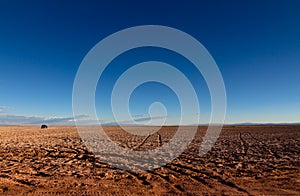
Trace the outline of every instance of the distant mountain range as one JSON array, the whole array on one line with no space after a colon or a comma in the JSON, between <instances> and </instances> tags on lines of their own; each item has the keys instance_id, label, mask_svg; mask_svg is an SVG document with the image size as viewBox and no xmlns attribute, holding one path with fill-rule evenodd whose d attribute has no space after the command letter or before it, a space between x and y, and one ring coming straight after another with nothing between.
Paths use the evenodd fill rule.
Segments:
<instances>
[{"instance_id":1,"label":"distant mountain range","mask_svg":"<svg viewBox=\"0 0 300 196\"><path fill-rule=\"evenodd\" d=\"M231 125L232 126L300 126L300 122L290 123L254 123L246 122L244 123L228 124L224 124L229 126Z\"/></svg>"},{"instance_id":2,"label":"distant mountain range","mask_svg":"<svg viewBox=\"0 0 300 196\"><path fill-rule=\"evenodd\" d=\"M300 126L300 122L292 123L257 123L246 122L242 123L239 123L223 124L223 126ZM140 125L134 124L130 124L122 123L120 124L113 122L111 123L101 124L104 126L120 126L118 125L125 126L153 126L151 125L144 125L138 124ZM206 126L210 125L207 123L203 123L205 124L199 124L183 125L184 126ZM177 125L166 125L169 126L179 126ZM215 126L218 126L220 124L215 124ZM152 125L155 126L160 126L158 125ZM212 126L214 125L213 123Z\"/></svg>"},{"instance_id":3,"label":"distant mountain range","mask_svg":"<svg viewBox=\"0 0 300 196\"><path fill-rule=\"evenodd\" d=\"M235 123L223 124L223 126L300 126L300 122L290 123L255 123L249 122L245 122L243 123ZM198 124L186 125L189 126L206 126L210 125L207 123L203 123L205 124ZM220 124L215 124L215 126L219 125ZM213 123L212 126L214 125Z\"/></svg>"},{"instance_id":4,"label":"distant mountain range","mask_svg":"<svg viewBox=\"0 0 300 196\"><path fill-rule=\"evenodd\" d=\"M246 122L242 123L239 123L223 124L223 126L300 126L300 122L290 123L257 123ZM161 126L159 125L151 125L133 124L129 124L123 123L119 124L114 122L110 123L105 123L101 125L104 126ZM16 124L0 124L0 126L23 126L40 125L38 124ZM205 124L200 124L182 125L183 126L206 126L210 125L207 123L203 123ZM70 125L54 124L51 124L51 126L75 126L74 124ZM86 125L89 126L98 126L98 124L92 124L90 125ZM217 126L220 124L213 124L210 126ZM168 126L179 126L177 125L165 125Z\"/></svg>"}]
</instances>

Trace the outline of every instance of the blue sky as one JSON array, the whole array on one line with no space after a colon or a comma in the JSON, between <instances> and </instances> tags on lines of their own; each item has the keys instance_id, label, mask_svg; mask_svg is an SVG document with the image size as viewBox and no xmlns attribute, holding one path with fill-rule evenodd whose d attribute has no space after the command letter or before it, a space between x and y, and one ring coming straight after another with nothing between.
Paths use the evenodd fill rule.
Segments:
<instances>
[{"instance_id":1,"label":"blue sky","mask_svg":"<svg viewBox=\"0 0 300 196\"><path fill-rule=\"evenodd\" d=\"M72 92L73 82L78 68L83 58L92 47L105 37L124 28L140 25L164 25L179 29L193 36L205 46L214 58L222 74L226 88L227 98L227 110L226 123L255 122L300 122L300 116L300 73L300 2L296 0L282 1L267 0L263 1L169 1L119 1L12 1L0 1L0 124L38 124L44 122L55 124L65 124L72 123ZM170 63L188 75L193 84L200 99L201 115L201 122L208 122L210 112L210 97L206 86L201 75L195 73L193 67L183 58L168 51L150 48L143 48L139 50L133 50L121 55L112 62L101 79L106 85L97 87L96 98L96 105L98 110L104 113L103 121L107 123L113 122L109 105L109 93L116 78L121 74L124 69L144 60L160 60ZM159 101L165 104L170 118L177 118L180 114L178 102L174 94L168 87L154 83L142 85L133 93L130 108L132 115L144 120L148 117L148 107L152 102ZM89 118L83 114L82 118Z\"/></svg>"}]
</instances>

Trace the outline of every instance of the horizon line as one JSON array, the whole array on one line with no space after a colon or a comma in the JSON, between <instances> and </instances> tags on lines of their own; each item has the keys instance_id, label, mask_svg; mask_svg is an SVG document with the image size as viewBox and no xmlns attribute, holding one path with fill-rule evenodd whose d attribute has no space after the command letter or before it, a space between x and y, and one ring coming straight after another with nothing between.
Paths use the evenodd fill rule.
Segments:
<instances>
[{"instance_id":1,"label":"horizon line","mask_svg":"<svg viewBox=\"0 0 300 196\"><path fill-rule=\"evenodd\" d=\"M0 126L39 126L43 124L46 124L52 126L75 126L73 127L82 126L94 126L113 127L122 126L127 127L131 126L142 127L154 127L161 126L159 127L178 126L210 126L208 125L213 126L300 126L300 122L281 122L277 123L271 122L264 122L260 123L252 122L245 122L241 123L225 123L221 125L222 124L214 123L211 124L207 123L194 124L186 125L149 125L129 124L109 124L111 123L104 124L100 124L80 125L72 124L74 125L66 124L49 124L45 123L37 124L0 124Z\"/></svg>"}]
</instances>

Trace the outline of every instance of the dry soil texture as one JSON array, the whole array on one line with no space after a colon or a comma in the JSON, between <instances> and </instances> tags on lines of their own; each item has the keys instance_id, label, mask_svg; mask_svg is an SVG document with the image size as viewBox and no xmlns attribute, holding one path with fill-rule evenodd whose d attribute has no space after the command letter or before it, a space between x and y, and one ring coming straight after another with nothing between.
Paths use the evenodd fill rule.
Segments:
<instances>
[{"instance_id":1,"label":"dry soil texture","mask_svg":"<svg viewBox=\"0 0 300 196\"><path fill-rule=\"evenodd\" d=\"M224 127L220 136L213 149L202 157L198 155L199 147L207 127L199 127L195 138L187 150L172 162L160 168L150 171L128 171L115 168L97 158L83 145L75 127L51 127L46 130L42 130L38 127L0 127L0 194L13 195L97 195L224 195L300 195L300 127L294 126L278 126L268 127L264 126L258 127L254 126L244 127ZM133 136L123 131L118 127L106 127L105 129L110 138L121 146L135 150L141 150L157 148L169 140L178 127L165 127L149 137ZM151 129L151 127L136 127L133 129ZM191 128L186 126L187 131Z\"/></svg>"}]
</instances>

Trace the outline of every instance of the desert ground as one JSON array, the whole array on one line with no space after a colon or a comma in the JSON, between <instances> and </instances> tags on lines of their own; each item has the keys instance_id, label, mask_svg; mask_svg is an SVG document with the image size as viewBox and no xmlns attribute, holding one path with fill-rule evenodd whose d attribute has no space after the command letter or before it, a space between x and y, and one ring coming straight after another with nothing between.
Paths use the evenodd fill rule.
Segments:
<instances>
[{"instance_id":1,"label":"desert ground","mask_svg":"<svg viewBox=\"0 0 300 196\"><path fill-rule=\"evenodd\" d=\"M186 151L167 165L150 171L129 171L116 168L99 159L89 151L81 141L76 127L50 127L46 129L41 129L37 126L1 126L0 131L0 195L7 195L300 195L300 126L228 126L224 127L214 147L202 157L197 154L207 127L199 127L196 135ZM164 127L150 136L134 136L127 133L118 127L105 127L106 132L112 140L121 146L135 150L153 149L169 141L178 127ZM148 129L151 127L140 127L140 129Z\"/></svg>"}]
</instances>

